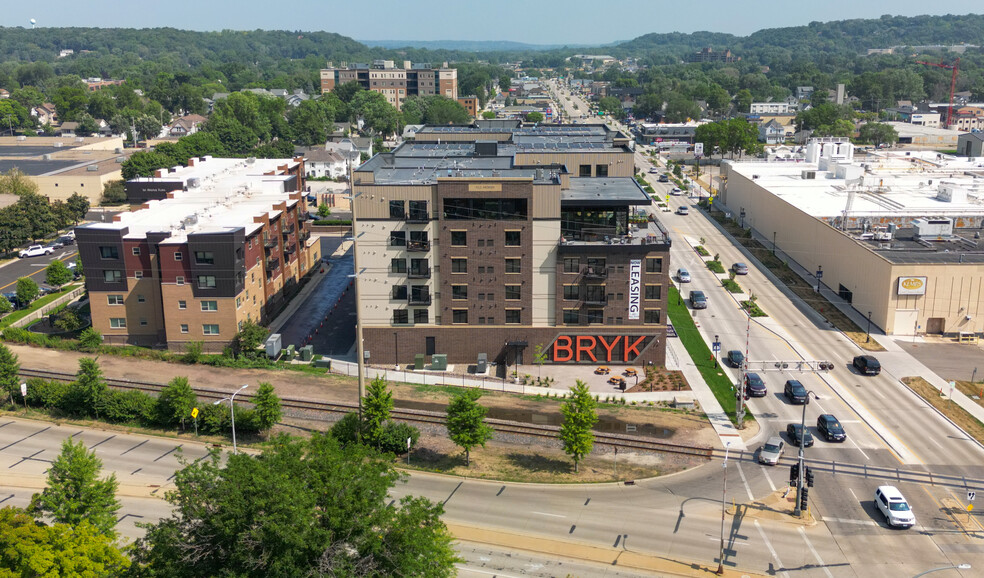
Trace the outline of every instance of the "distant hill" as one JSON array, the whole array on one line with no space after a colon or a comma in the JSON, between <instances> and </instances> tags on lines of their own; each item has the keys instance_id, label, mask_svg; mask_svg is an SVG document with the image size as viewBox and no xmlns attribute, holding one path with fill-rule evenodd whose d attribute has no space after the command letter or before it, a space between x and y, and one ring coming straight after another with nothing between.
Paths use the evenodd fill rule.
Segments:
<instances>
[{"instance_id":1,"label":"distant hill","mask_svg":"<svg viewBox=\"0 0 984 578\"><path fill-rule=\"evenodd\" d=\"M378 47L387 49L414 48L434 50L447 50L473 52L514 52L545 51L563 48L580 48L590 45L576 44L554 44L550 45L532 44L509 41L438 40L430 41L416 40L359 40L368 47Z\"/></svg>"}]
</instances>

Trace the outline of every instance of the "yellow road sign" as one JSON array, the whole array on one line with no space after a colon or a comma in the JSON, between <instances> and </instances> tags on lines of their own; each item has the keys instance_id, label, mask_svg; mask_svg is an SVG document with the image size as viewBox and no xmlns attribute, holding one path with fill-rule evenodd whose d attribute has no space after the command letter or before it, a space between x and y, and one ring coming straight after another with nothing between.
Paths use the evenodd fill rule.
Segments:
<instances>
[{"instance_id":1,"label":"yellow road sign","mask_svg":"<svg viewBox=\"0 0 984 578\"><path fill-rule=\"evenodd\" d=\"M974 505L972 504L968 504L967 507L967 511L969 512L973 510Z\"/></svg>"},{"instance_id":2,"label":"yellow road sign","mask_svg":"<svg viewBox=\"0 0 984 578\"><path fill-rule=\"evenodd\" d=\"M192 415L193 419L197 419L199 412L198 408L193 408L191 412L191 417Z\"/></svg>"}]
</instances>

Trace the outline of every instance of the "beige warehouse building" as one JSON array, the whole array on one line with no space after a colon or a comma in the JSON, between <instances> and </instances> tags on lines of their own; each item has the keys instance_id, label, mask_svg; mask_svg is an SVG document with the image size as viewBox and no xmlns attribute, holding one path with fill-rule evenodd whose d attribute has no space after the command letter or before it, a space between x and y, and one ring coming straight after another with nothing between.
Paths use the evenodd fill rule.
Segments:
<instances>
[{"instance_id":1,"label":"beige warehouse building","mask_svg":"<svg viewBox=\"0 0 984 578\"><path fill-rule=\"evenodd\" d=\"M738 220L768 239L774 238L778 249L810 271L822 271L821 283L838 293L889 335L981 333L984 329L984 248L981 237L984 220L984 158L960 158L929 152L891 152L855 162L853 145L844 139L831 138L810 141L804 163L723 162L725 184L717 201Z\"/></svg>"}]
</instances>

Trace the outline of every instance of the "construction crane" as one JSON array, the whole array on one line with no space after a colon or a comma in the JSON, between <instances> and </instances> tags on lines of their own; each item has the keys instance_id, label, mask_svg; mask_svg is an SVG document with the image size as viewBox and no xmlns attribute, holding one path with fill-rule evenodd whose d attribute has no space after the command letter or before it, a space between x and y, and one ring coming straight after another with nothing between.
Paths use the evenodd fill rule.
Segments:
<instances>
[{"instance_id":1,"label":"construction crane","mask_svg":"<svg viewBox=\"0 0 984 578\"><path fill-rule=\"evenodd\" d=\"M950 70L952 71L951 78L951 83L949 97L949 102L945 124L948 129L952 121L952 108L954 96L956 80L957 78L960 58L957 58L952 65L943 63L937 63L922 61L917 61L917 63L929 66Z\"/></svg>"}]
</instances>

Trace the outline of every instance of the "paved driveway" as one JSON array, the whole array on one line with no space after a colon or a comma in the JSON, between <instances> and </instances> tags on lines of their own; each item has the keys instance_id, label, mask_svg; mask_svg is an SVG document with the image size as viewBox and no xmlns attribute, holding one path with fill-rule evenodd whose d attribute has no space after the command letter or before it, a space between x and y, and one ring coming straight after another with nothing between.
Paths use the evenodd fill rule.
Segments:
<instances>
[{"instance_id":1,"label":"paved driveway","mask_svg":"<svg viewBox=\"0 0 984 578\"><path fill-rule=\"evenodd\" d=\"M984 351L980 346L972 344L911 342L904 340L895 340L898 345L941 377L948 380L969 380L975 377L973 370L977 369L976 380L984 380Z\"/></svg>"}]
</instances>

